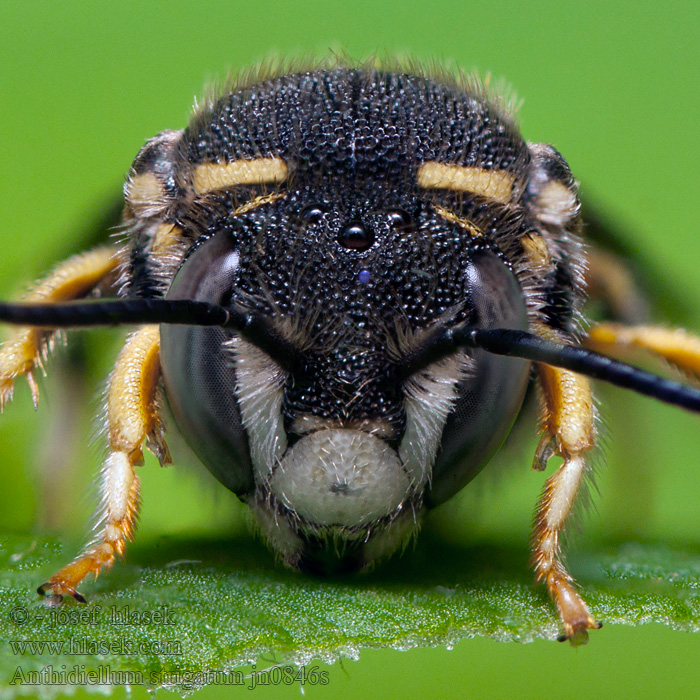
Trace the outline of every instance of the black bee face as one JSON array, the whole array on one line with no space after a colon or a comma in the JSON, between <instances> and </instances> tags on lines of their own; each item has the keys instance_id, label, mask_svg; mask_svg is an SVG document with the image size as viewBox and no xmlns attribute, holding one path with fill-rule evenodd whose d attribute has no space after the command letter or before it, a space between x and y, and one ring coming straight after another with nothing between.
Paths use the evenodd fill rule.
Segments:
<instances>
[{"instance_id":1,"label":"black bee face","mask_svg":"<svg viewBox=\"0 0 700 700\"><path fill-rule=\"evenodd\" d=\"M700 413L700 391L594 352L581 343L612 352L640 348L698 377L700 340L686 333L653 326L600 323L583 331L584 270L599 299L633 323L644 304L620 260L592 247L588 259L581 246L578 189L564 158L550 145L525 143L504 109L488 99L478 84L377 69L338 67L265 79L237 87L203 107L185 130L162 132L139 152L126 187L124 246L104 246L69 259L35 287L24 304L0 303L0 319L24 326L0 351L0 409L11 397L16 377L27 376L35 400L39 398L34 375L57 327L142 323L127 341L111 375L105 404L109 449L101 474L100 531L79 556L38 588L52 605L69 595L84 602L77 588L87 576L110 566L132 536L140 502L137 471L145 444L164 465L170 461L161 421L158 389L161 382L178 426L203 463L223 484L249 504L268 543L288 565L316 572L364 569L403 546L417 530L422 512L448 499L476 475L504 439L521 406L533 361L541 402L541 436L532 467L541 472L555 454L562 464L547 480L535 514L531 557L538 581L545 583L561 617L563 638L579 645L599 625L578 593L561 557L561 534L590 468L589 457L596 445L596 409L588 376L601 379ZM77 301L115 286L120 299Z\"/></svg>"},{"instance_id":2,"label":"black bee face","mask_svg":"<svg viewBox=\"0 0 700 700\"><path fill-rule=\"evenodd\" d=\"M412 76L341 69L284 77L237 91L206 109L177 140L177 159L160 169L171 172L170 216L190 244L184 263L167 286L167 297L207 301L264 314L296 358L291 364L222 329L162 326L162 357L166 391L177 421L207 467L227 486L251 504L270 543L290 564L311 566L329 545L360 567L394 550L415 530L421 509L449 498L477 473L505 436L522 401L528 374L527 362L463 350L408 375L406 366L416 346L434 331L467 322L484 327L528 328L527 279L518 280L518 261L508 255L529 227L527 209L519 203L530 159L528 148L508 121L480 95Z\"/></svg>"}]
</instances>

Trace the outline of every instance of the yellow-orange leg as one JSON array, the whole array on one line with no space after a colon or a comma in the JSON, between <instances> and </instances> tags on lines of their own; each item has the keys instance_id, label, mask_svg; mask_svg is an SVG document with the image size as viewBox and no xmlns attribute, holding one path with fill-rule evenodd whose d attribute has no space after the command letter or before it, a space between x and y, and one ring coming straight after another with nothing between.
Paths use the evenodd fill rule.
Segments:
<instances>
[{"instance_id":1,"label":"yellow-orange leg","mask_svg":"<svg viewBox=\"0 0 700 700\"><path fill-rule=\"evenodd\" d=\"M144 441L164 465L170 461L158 415L156 394L160 370L159 326L144 326L130 337L120 355L110 380L107 399L107 425L109 441L109 453L101 471L101 503L95 537L75 560L58 572L39 588L39 592L46 595L50 604L58 604L67 593L84 603L84 599L77 591L77 587L89 573L98 575L101 569L112 565L117 554L123 555L127 540L132 539L139 506L139 480L133 466L143 464L143 447Z\"/></svg>"},{"instance_id":2,"label":"yellow-orange leg","mask_svg":"<svg viewBox=\"0 0 700 700\"><path fill-rule=\"evenodd\" d=\"M585 344L606 354L638 348L662 358L691 376L700 379L700 338L682 329L670 329L651 325L628 326L611 323L602 323L590 328Z\"/></svg>"},{"instance_id":3,"label":"yellow-orange leg","mask_svg":"<svg viewBox=\"0 0 700 700\"><path fill-rule=\"evenodd\" d=\"M573 579L560 559L561 550L560 537L587 470L586 455L595 446L594 407L589 383L586 378L542 363L538 368L544 399L544 433L536 454L534 468L544 470L548 458L556 453L564 459L564 463L547 481L536 511L532 541L533 551L533 563L538 581L545 583L559 613L563 626L562 640L567 639L574 644L586 643L588 630L601 627L591 615L585 603L576 590Z\"/></svg>"},{"instance_id":4,"label":"yellow-orange leg","mask_svg":"<svg viewBox=\"0 0 700 700\"><path fill-rule=\"evenodd\" d=\"M119 262L119 249L115 246L105 246L70 258L62 263L45 279L41 281L22 299L26 302L41 303L61 302L78 299L87 295L115 270ZM36 367L42 368L42 363L49 349L51 332L41 328L30 328L20 327L14 331L13 336L0 347L0 412L12 397L15 379L25 375L30 386L35 408L38 402L39 391L33 372Z\"/></svg>"}]
</instances>

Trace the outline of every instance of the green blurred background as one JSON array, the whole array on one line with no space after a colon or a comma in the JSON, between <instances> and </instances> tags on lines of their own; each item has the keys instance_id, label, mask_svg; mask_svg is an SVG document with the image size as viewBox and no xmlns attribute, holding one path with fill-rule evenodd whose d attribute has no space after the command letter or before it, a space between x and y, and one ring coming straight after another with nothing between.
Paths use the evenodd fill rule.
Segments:
<instances>
[{"instance_id":1,"label":"green blurred background","mask_svg":"<svg viewBox=\"0 0 700 700\"><path fill-rule=\"evenodd\" d=\"M329 2L141 2L63 2L2 3L0 25L0 297L14 294L54 262L79 249L89 237L88 223L119 190L131 161L145 139L165 128L181 128L204 85L269 55L319 56L342 49L357 59L374 52L443 60L506 80L523 102L519 117L526 139L553 143L568 159L587 197L621 223L620 236L634 245L685 303L684 324L699 330L700 145L697 132L700 97L700 15L696 2L632 4L628 2L483 2L432 0ZM366 650L359 661L333 665L328 687L305 689L309 697L326 697L599 698L695 697L700 683L700 636L653 627L625 628L608 626L583 649L542 642L519 646L480 639L462 641L455 649ZM607 422L607 464L598 470L599 498L574 546L607 545L629 540L662 542L696 551L700 548L699 419L628 394L600 389ZM100 405L93 399L117 353L119 332L92 332L78 351L89 355L86 388L66 371L44 381L42 406L34 416L25 385L0 422L0 530L27 531L41 526L80 538L93 505L86 487L100 457L85 446ZM449 542L512 541L526 549L530 518L543 478L528 471L532 444L507 450L495 466L460 497L436 513L427 526ZM160 533L219 534L244 528L241 508L206 477L199 479L188 468L162 470L143 468L144 502L139 544ZM60 450L53 433L76 435L77 446ZM260 697L299 693L296 688L256 689ZM72 401L60 384L77 387ZM199 695L216 697L215 687Z\"/></svg>"}]
</instances>

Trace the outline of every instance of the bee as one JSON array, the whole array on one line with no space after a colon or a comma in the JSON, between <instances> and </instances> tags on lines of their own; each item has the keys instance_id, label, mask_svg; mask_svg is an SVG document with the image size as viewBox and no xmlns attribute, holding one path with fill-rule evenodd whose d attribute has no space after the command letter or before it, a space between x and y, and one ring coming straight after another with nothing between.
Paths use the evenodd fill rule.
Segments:
<instances>
[{"instance_id":1,"label":"bee","mask_svg":"<svg viewBox=\"0 0 700 700\"><path fill-rule=\"evenodd\" d=\"M86 577L111 566L133 536L139 501L138 466L145 446L164 464L171 462L161 417L166 402L179 429L207 470L249 506L267 543L287 566L319 574L340 570L365 570L399 550L417 533L423 513L456 495L487 463L516 421L529 385L536 384L541 398L541 436L533 467L543 471L553 455L563 464L547 479L536 512L532 543L535 578L546 586L562 620L562 638L581 644L600 624L592 617L561 557L560 537L587 474L596 441L596 412L589 377L599 378L693 411L700 411L700 391L592 351L587 345L613 353L637 346L697 376L700 359L700 339L654 326L603 323L588 327L583 312L587 284L615 309L633 309L637 297L620 262L584 248L577 184L565 159L552 145L525 142L508 108L475 79L389 67L336 64L301 71L248 77L201 105L185 129L160 132L139 151L126 181L121 240L68 259L37 285L21 304L0 303L0 320L21 326L0 351L0 405L11 399L15 379L25 377L37 402L36 378L57 328L135 324L115 365L106 396L107 455L100 474L101 501L95 535L78 556L38 588L51 605L69 595L84 603L78 588Z\"/></svg>"}]
</instances>

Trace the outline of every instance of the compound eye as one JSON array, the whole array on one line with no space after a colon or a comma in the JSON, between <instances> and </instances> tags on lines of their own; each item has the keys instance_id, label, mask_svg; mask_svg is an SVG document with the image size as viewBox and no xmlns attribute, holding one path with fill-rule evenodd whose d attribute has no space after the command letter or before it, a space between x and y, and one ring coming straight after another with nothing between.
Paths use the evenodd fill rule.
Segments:
<instances>
[{"instance_id":1,"label":"compound eye","mask_svg":"<svg viewBox=\"0 0 700 700\"><path fill-rule=\"evenodd\" d=\"M246 431L243 427L236 395L236 375L232 350L226 343L233 337L232 332L217 328L169 325L162 325L161 330L161 363L167 398L176 422L187 442L202 462L222 484L239 495L249 492L253 485L253 474ZM165 298L174 299L189 299L225 304L229 303L239 270L240 256L229 233L221 232L194 249L177 274Z\"/></svg>"},{"instance_id":2,"label":"compound eye","mask_svg":"<svg viewBox=\"0 0 700 700\"><path fill-rule=\"evenodd\" d=\"M529 378L530 364L523 360L495 355L482 350L470 351L466 377L456 385L457 396L443 429L440 446L433 470L431 488L428 498L429 505L436 505L446 500L463 488L483 467L505 439L521 406ZM472 323L482 328L505 328L527 330L528 323L523 293L513 273L493 252L475 254L465 271L468 294L468 305L472 313Z\"/></svg>"},{"instance_id":3,"label":"compound eye","mask_svg":"<svg viewBox=\"0 0 700 700\"><path fill-rule=\"evenodd\" d=\"M387 212L390 227L394 230L404 232L414 231L416 227L416 223L412 216L405 210L397 208L398 209L392 209Z\"/></svg>"},{"instance_id":4,"label":"compound eye","mask_svg":"<svg viewBox=\"0 0 700 700\"><path fill-rule=\"evenodd\" d=\"M342 246L350 250L355 250L361 252L370 248L374 243L375 239L375 235L373 231L360 222L352 222L342 229L338 236L338 243Z\"/></svg>"}]
</instances>

